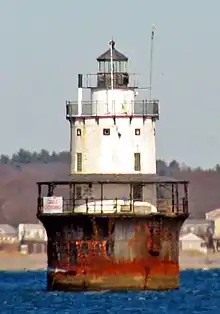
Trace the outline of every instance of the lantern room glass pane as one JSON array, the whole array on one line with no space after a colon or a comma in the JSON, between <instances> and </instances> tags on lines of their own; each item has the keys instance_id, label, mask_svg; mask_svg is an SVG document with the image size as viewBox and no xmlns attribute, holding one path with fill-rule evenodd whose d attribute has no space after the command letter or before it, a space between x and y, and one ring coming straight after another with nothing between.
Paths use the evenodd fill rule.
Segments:
<instances>
[{"instance_id":1,"label":"lantern room glass pane","mask_svg":"<svg viewBox=\"0 0 220 314\"><path fill-rule=\"evenodd\" d=\"M98 65L99 72L104 73L105 71L105 62L104 61L100 61Z\"/></svg>"},{"instance_id":2,"label":"lantern room glass pane","mask_svg":"<svg viewBox=\"0 0 220 314\"><path fill-rule=\"evenodd\" d=\"M127 62L123 61L113 61L113 72L116 73L123 73L127 72ZM102 73L111 73L111 61L100 61L98 65L99 72Z\"/></svg>"}]
</instances>

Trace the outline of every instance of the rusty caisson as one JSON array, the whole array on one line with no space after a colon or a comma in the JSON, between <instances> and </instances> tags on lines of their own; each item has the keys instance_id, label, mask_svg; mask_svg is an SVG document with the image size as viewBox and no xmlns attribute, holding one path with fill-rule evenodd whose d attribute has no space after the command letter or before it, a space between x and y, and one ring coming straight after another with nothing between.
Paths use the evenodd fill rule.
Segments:
<instances>
[{"instance_id":1,"label":"rusty caisson","mask_svg":"<svg viewBox=\"0 0 220 314\"><path fill-rule=\"evenodd\" d=\"M155 175L140 175L95 175L73 176L72 181L46 182L38 182L38 218L43 224L47 232L48 240L48 262L47 285L48 290L77 291L96 290L160 290L175 289L179 287L179 246L178 242L180 228L188 215L188 183L184 181L178 181ZM156 189L156 202L157 212L147 211L146 207L136 205L137 202L133 196L134 188L138 185ZM105 208L106 201L104 189L112 185L120 183L128 187L128 198L122 202L115 198L112 208ZM91 189L100 186L99 204L94 200L80 198L79 187ZM58 210L55 214L47 211L51 205ZM62 209L59 205L59 198L54 195L62 195Z\"/></svg>"}]
</instances>

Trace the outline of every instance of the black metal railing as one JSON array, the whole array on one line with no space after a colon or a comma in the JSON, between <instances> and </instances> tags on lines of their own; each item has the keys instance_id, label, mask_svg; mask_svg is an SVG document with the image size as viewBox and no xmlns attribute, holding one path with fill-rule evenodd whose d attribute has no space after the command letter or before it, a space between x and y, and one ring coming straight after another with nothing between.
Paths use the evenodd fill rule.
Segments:
<instances>
[{"instance_id":1,"label":"black metal railing","mask_svg":"<svg viewBox=\"0 0 220 314\"><path fill-rule=\"evenodd\" d=\"M185 213L183 214L188 214L188 202L185 197L180 197L179 199L174 201L172 198L168 199L157 199L157 211L161 213L167 213L167 212L171 213L180 214Z\"/></svg>"},{"instance_id":2,"label":"black metal railing","mask_svg":"<svg viewBox=\"0 0 220 314\"><path fill-rule=\"evenodd\" d=\"M136 201L132 199L129 199L122 202L123 200L116 198L112 200L108 199L92 199L84 198L86 199L63 198L63 202L62 213L78 213L82 212L87 213L106 213L110 214L119 213L136 213L140 212L140 208L146 214L148 206L145 204L148 203L154 206L155 200ZM181 197L176 203L171 199L157 199L155 206L158 213L188 214L188 202L185 197ZM38 198L38 213L44 213L43 202L43 198ZM109 204L104 201L111 201ZM149 212L147 213L151 213L151 206ZM122 207L118 210L120 205ZM51 215L53 212L51 209Z\"/></svg>"},{"instance_id":3,"label":"black metal railing","mask_svg":"<svg viewBox=\"0 0 220 314\"><path fill-rule=\"evenodd\" d=\"M128 115L129 116L146 116L158 119L159 117L159 100L145 100L141 101L126 102L125 104L121 104L122 109L119 113L116 109L119 105L115 102L110 102L109 105L112 109L110 114L106 111L103 116L120 116L118 115L124 116ZM102 102L82 102L81 112L79 112L78 103L77 101L66 101L66 118L68 119L72 117L82 116L84 117L93 116L97 116L103 115L99 113L101 107L107 108L107 103Z\"/></svg>"},{"instance_id":4,"label":"black metal railing","mask_svg":"<svg viewBox=\"0 0 220 314\"><path fill-rule=\"evenodd\" d=\"M82 87L85 88L111 88L111 73L106 73L98 72L100 73L87 74L83 74L82 77ZM118 72L114 72L113 75L113 84L115 89L125 86L130 88L137 89L139 85L138 78L139 75L136 73Z\"/></svg>"},{"instance_id":5,"label":"black metal railing","mask_svg":"<svg viewBox=\"0 0 220 314\"><path fill-rule=\"evenodd\" d=\"M103 182L101 177L88 177L84 177L84 181L59 181L37 182L38 188L38 200L37 198L38 213L46 213L45 211L52 214L57 212L61 213L76 213L82 211L85 213L90 212L104 213L109 211L109 213L118 213L129 212L133 213L138 212L149 213L155 211L162 213L188 214L188 181L177 181L173 179L169 181L163 180L158 180L162 177L155 177L154 181L150 182L150 177L147 182L143 181L137 181L130 182L122 176L119 183L128 188L127 192L124 192L124 195L117 198L113 198L108 195L107 191L104 191L104 186L113 184L119 184L114 176L111 180L105 177L105 181ZM91 192L89 197L85 195L81 196L76 193L76 187L80 187L85 186L86 183L92 189L93 184L100 188L98 193ZM144 190L141 189L141 195L135 196L134 186L140 185L140 182L145 186L154 184L156 194L154 193L150 195L144 193Z\"/></svg>"}]
</instances>

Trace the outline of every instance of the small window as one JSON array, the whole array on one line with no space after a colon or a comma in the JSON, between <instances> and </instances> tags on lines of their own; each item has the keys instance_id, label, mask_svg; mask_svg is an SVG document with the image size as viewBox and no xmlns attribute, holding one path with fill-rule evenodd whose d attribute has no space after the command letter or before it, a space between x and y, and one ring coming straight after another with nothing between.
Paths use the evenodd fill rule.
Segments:
<instances>
[{"instance_id":1,"label":"small window","mask_svg":"<svg viewBox=\"0 0 220 314\"><path fill-rule=\"evenodd\" d=\"M82 172L82 153L77 153L77 172Z\"/></svg>"},{"instance_id":2,"label":"small window","mask_svg":"<svg viewBox=\"0 0 220 314\"><path fill-rule=\"evenodd\" d=\"M140 129L135 129L135 135L140 135Z\"/></svg>"},{"instance_id":3,"label":"small window","mask_svg":"<svg viewBox=\"0 0 220 314\"><path fill-rule=\"evenodd\" d=\"M81 186L77 186L76 189L76 199L78 200L82 199L82 190Z\"/></svg>"},{"instance_id":4,"label":"small window","mask_svg":"<svg viewBox=\"0 0 220 314\"><path fill-rule=\"evenodd\" d=\"M110 129L108 128L104 128L103 131L103 135L110 135Z\"/></svg>"},{"instance_id":5,"label":"small window","mask_svg":"<svg viewBox=\"0 0 220 314\"><path fill-rule=\"evenodd\" d=\"M71 243L70 241L69 246L69 255L70 265L74 266L77 265L77 248L75 243Z\"/></svg>"},{"instance_id":6,"label":"small window","mask_svg":"<svg viewBox=\"0 0 220 314\"><path fill-rule=\"evenodd\" d=\"M141 157L140 153L134 153L134 170L136 171L140 171L141 169Z\"/></svg>"},{"instance_id":7,"label":"small window","mask_svg":"<svg viewBox=\"0 0 220 314\"><path fill-rule=\"evenodd\" d=\"M77 131L77 136L81 136L81 129L78 128Z\"/></svg>"},{"instance_id":8,"label":"small window","mask_svg":"<svg viewBox=\"0 0 220 314\"><path fill-rule=\"evenodd\" d=\"M88 243L87 242L83 242L81 247L81 251L83 255L88 255L89 251Z\"/></svg>"},{"instance_id":9,"label":"small window","mask_svg":"<svg viewBox=\"0 0 220 314\"><path fill-rule=\"evenodd\" d=\"M140 184L135 184L133 187L133 200L136 201L143 201L143 186Z\"/></svg>"}]
</instances>

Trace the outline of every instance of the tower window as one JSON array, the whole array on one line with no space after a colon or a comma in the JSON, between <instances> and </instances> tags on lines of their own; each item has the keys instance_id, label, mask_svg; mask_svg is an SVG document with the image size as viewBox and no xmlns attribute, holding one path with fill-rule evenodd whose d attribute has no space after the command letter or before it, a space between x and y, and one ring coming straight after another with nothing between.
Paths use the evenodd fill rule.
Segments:
<instances>
[{"instance_id":1,"label":"tower window","mask_svg":"<svg viewBox=\"0 0 220 314\"><path fill-rule=\"evenodd\" d=\"M134 153L134 170L136 171L140 171L141 169L141 157L140 153Z\"/></svg>"},{"instance_id":2,"label":"tower window","mask_svg":"<svg viewBox=\"0 0 220 314\"><path fill-rule=\"evenodd\" d=\"M104 128L103 131L103 135L110 135L110 129L108 128Z\"/></svg>"},{"instance_id":3,"label":"tower window","mask_svg":"<svg viewBox=\"0 0 220 314\"><path fill-rule=\"evenodd\" d=\"M76 198L77 200L82 199L82 190L81 186L77 186L76 189Z\"/></svg>"},{"instance_id":4,"label":"tower window","mask_svg":"<svg viewBox=\"0 0 220 314\"><path fill-rule=\"evenodd\" d=\"M134 185L133 186L133 200L136 201L143 201L143 186L140 184L136 184Z\"/></svg>"},{"instance_id":5,"label":"tower window","mask_svg":"<svg viewBox=\"0 0 220 314\"><path fill-rule=\"evenodd\" d=\"M77 172L82 172L82 153L77 153Z\"/></svg>"},{"instance_id":6,"label":"tower window","mask_svg":"<svg viewBox=\"0 0 220 314\"><path fill-rule=\"evenodd\" d=\"M81 136L81 129L78 128L77 131L77 136Z\"/></svg>"},{"instance_id":7,"label":"tower window","mask_svg":"<svg viewBox=\"0 0 220 314\"><path fill-rule=\"evenodd\" d=\"M135 135L140 135L140 129L135 129Z\"/></svg>"}]
</instances>

